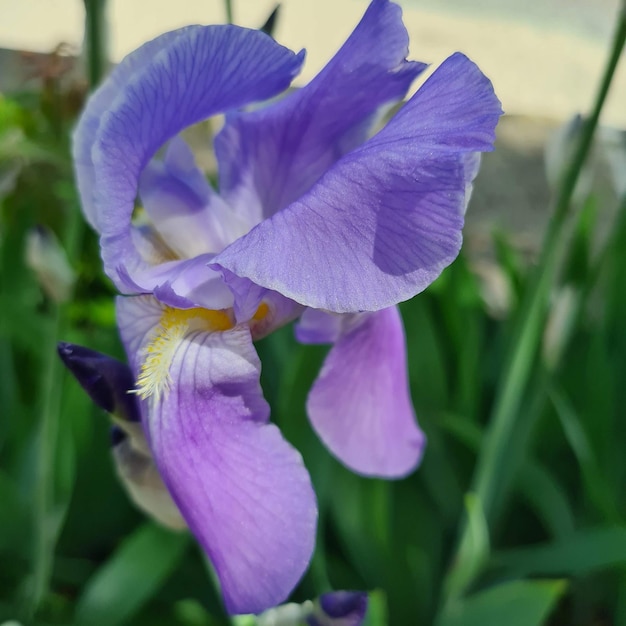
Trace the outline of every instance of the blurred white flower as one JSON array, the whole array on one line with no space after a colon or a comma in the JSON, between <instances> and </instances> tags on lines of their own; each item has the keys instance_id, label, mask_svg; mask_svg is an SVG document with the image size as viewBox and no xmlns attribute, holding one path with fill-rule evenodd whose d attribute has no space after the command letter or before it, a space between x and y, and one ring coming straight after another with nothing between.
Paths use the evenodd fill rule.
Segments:
<instances>
[{"instance_id":1,"label":"blurred white flower","mask_svg":"<svg viewBox=\"0 0 626 626\"><path fill-rule=\"evenodd\" d=\"M25 259L27 266L35 272L37 279L47 296L59 304L66 301L70 298L75 278L75 274L68 261L65 252L52 231L42 226L37 226L29 231L26 238Z\"/></svg>"}]
</instances>

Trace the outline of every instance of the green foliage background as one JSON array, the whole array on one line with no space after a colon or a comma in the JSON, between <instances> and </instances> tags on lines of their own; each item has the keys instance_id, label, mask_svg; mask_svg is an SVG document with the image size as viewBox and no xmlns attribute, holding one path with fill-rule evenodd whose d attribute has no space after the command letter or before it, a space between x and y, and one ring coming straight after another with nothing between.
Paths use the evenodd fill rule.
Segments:
<instances>
[{"instance_id":1,"label":"green foliage background","mask_svg":"<svg viewBox=\"0 0 626 626\"><path fill-rule=\"evenodd\" d=\"M327 349L296 344L288 327L258 343L263 365L262 383L274 418L287 438L301 451L316 487L321 512L317 548L309 571L292 596L300 602L332 589L365 589L372 592L367 624L459 626L626 625L626 384L626 206L624 202L601 249L595 246L597 217L604 210L592 195L579 210L570 210L571 193L603 101L623 44L626 18L623 14L596 108L555 201L553 217L538 265L529 268L501 235L496 243L497 260L514 294L512 312L504 319L495 319L487 312L477 280L462 255L428 291L401 306L407 334L411 391L429 445L421 469L402 481L387 482L356 477L337 463L318 441L305 418L305 398ZM191 537L159 528L134 510L116 479L109 454L109 422L65 371L56 355L56 342L62 338L124 359L114 322L112 287L101 273L97 238L83 223L72 174L68 138L86 90L48 75L40 92L0 95L0 611L0 620L18 619L23 624L121 625L132 624L205 626L232 623L224 613L211 574ZM40 223L56 232L78 276L73 298L60 306L47 297L23 258L27 231ZM546 362L542 338L552 299L566 285L574 294L568 323L561 328L559 353ZM92 77L101 67L92 54Z\"/></svg>"}]
</instances>

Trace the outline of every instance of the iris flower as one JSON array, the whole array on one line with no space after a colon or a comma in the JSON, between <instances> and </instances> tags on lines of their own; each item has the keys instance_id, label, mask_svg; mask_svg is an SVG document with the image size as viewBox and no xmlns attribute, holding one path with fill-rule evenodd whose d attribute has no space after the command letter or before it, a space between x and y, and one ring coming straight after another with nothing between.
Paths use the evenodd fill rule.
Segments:
<instances>
[{"instance_id":1,"label":"iris flower","mask_svg":"<svg viewBox=\"0 0 626 626\"><path fill-rule=\"evenodd\" d=\"M227 609L233 613L257 613L284 600L306 569L313 549L317 514L314 492L300 455L269 421L269 408L259 384L260 364L253 342L294 319L300 342L333 344L308 399L307 410L314 428L331 452L349 468L365 476L402 477L417 467L424 445L408 392L403 327L396 305L424 290L458 254L465 210L482 151L491 150L501 109L490 82L470 60L458 53L445 60L381 130L376 130L390 106L401 101L427 65L407 60L408 38L398 6L386 0L373 0L353 34L311 83L278 99L301 69L305 52L294 53L261 32L233 26L191 26L159 36L125 58L90 98L75 133L73 148L79 189L86 218L99 234L105 271L123 295L117 299L117 321L135 380L143 427L154 461L182 516L210 558L219 578ZM183 129L217 114L225 114L225 124L213 142L219 173L218 192L212 188L180 134Z\"/></svg>"}]
</instances>

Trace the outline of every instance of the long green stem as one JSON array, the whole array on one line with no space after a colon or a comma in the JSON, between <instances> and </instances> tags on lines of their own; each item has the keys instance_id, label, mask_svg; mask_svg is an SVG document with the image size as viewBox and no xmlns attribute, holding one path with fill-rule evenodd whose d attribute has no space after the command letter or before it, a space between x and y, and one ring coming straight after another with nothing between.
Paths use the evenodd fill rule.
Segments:
<instances>
[{"instance_id":1,"label":"long green stem","mask_svg":"<svg viewBox=\"0 0 626 626\"><path fill-rule=\"evenodd\" d=\"M225 4L226 18L226 20L228 24L232 24L234 22L233 11L232 0L224 0Z\"/></svg>"},{"instance_id":2,"label":"long green stem","mask_svg":"<svg viewBox=\"0 0 626 626\"><path fill-rule=\"evenodd\" d=\"M105 72L108 63L107 52L107 34L105 10L106 4L106 0L84 0L86 17L85 24L85 42L89 83L92 89L96 87L100 82Z\"/></svg>"},{"instance_id":3,"label":"long green stem","mask_svg":"<svg viewBox=\"0 0 626 626\"><path fill-rule=\"evenodd\" d=\"M499 496L500 478L500 468L505 466L513 442L512 437L520 407L535 360L547 311L550 292L563 244L563 233L575 185L588 153L598 121L626 40L626 7L620 13L612 49L592 112L584 127L579 144L563 179L548 228L545 235L538 265L531 280L520 310L498 392L494 404L489 426L473 478L472 490L479 498L487 520L492 521L494 509ZM458 546L463 545L469 532L468 521L464 519Z\"/></svg>"}]
</instances>

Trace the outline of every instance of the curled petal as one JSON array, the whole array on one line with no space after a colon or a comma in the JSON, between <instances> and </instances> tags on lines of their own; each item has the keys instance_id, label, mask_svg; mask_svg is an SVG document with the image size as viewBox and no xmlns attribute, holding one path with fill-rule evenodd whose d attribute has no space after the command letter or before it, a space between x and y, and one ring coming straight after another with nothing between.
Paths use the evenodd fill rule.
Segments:
<instances>
[{"instance_id":1,"label":"curled petal","mask_svg":"<svg viewBox=\"0 0 626 626\"><path fill-rule=\"evenodd\" d=\"M409 298L426 288L457 255L460 248L468 179L476 170L467 154L492 149L495 127L502 110L490 82L470 60L457 53L443 63L383 130L360 147L344 156L302 197L260 224L215 257L214 264L307 306L341 313L379 310Z\"/></svg>"},{"instance_id":2,"label":"curled petal","mask_svg":"<svg viewBox=\"0 0 626 626\"><path fill-rule=\"evenodd\" d=\"M295 326L295 334L298 341L304 344L314 344L335 343L354 323L358 324L362 318L362 314L336 314L314 309L306 308Z\"/></svg>"},{"instance_id":3,"label":"curled petal","mask_svg":"<svg viewBox=\"0 0 626 626\"><path fill-rule=\"evenodd\" d=\"M93 198L93 221L101 234L102 254L107 274L119 285L118 267L123 266L132 279L146 265L134 246L131 231L131 220L140 174L159 147L186 127L217 113L271 97L287 87L301 66L303 54L296 55L260 32L233 26L191 26L159 41L164 45L151 45L152 58L143 61L116 90L116 95L109 100L103 113L98 105L95 111L88 106L84 119L98 118L97 129L88 131L80 124L74 144L80 148L77 160L85 159L85 145L93 139L90 155L92 168L86 177L82 167L77 168L82 197ZM104 88L107 94L114 88L107 82Z\"/></svg>"},{"instance_id":4,"label":"curled petal","mask_svg":"<svg viewBox=\"0 0 626 626\"><path fill-rule=\"evenodd\" d=\"M176 530L186 528L186 524L163 482L145 442L143 432L139 430L129 433L118 426L114 426L112 432L112 453L115 465L119 478L133 501L139 508L165 526Z\"/></svg>"},{"instance_id":5,"label":"curled petal","mask_svg":"<svg viewBox=\"0 0 626 626\"><path fill-rule=\"evenodd\" d=\"M220 189L230 203L255 222L281 209L307 191L338 158L364 141L383 105L399 101L404 96L415 77L425 69L425 64L405 61L408 51L408 36L402 21L400 7L386 0L374 0L349 38L329 63L307 86L292 93L271 106L230 116L215 143L220 169Z\"/></svg>"},{"instance_id":6,"label":"curled petal","mask_svg":"<svg viewBox=\"0 0 626 626\"><path fill-rule=\"evenodd\" d=\"M396 308L392 307L378 312L362 315L359 323L352 323L331 349L319 375L310 392L307 404L307 411L314 429L331 452L349 468L362 475L392 478L404 476L413 470L420 461L425 441L423 434L417 425L408 389L405 341L401 318Z\"/></svg>"},{"instance_id":7,"label":"curled petal","mask_svg":"<svg viewBox=\"0 0 626 626\"><path fill-rule=\"evenodd\" d=\"M227 609L232 613L257 613L284 600L307 568L313 549L317 514L315 497L300 455L284 440L275 426L268 423L269 408L263 397L259 382L260 365L247 328L239 326L222 333L191 329L168 353L171 384L161 398L151 397L143 402L144 424L155 461L163 479L188 525L211 559L220 581ZM143 348L150 342L150 310L156 306L148 298L125 298L118 301L118 315L123 339L132 360L139 364ZM144 319L135 319L140 310L145 312Z\"/></svg>"},{"instance_id":8,"label":"curled petal","mask_svg":"<svg viewBox=\"0 0 626 626\"><path fill-rule=\"evenodd\" d=\"M224 269L223 273L224 281L234 296L234 312L237 323L247 323L251 329L254 341L261 338L298 317L302 311L302 306L276 292L265 289L244 278L240 278Z\"/></svg>"}]
</instances>

